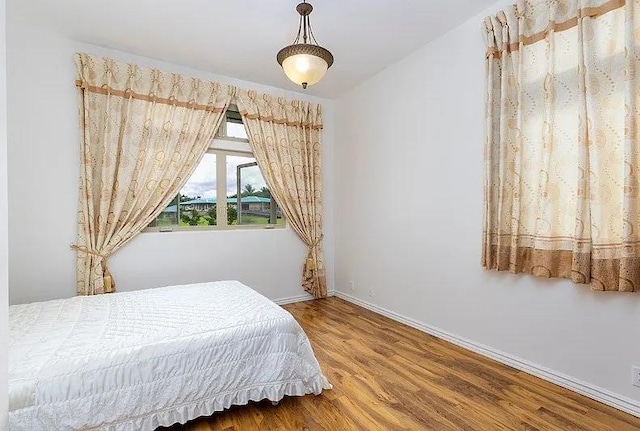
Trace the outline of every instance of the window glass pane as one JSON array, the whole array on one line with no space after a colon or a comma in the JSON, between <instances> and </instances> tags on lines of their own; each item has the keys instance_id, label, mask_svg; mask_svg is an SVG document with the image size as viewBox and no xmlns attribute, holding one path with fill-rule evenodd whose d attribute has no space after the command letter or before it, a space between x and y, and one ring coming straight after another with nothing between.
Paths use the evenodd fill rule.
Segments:
<instances>
[{"instance_id":1,"label":"window glass pane","mask_svg":"<svg viewBox=\"0 0 640 431\"><path fill-rule=\"evenodd\" d=\"M226 121L226 136L229 137L236 138L249 139L245 129L244 124L240 121L241 122L231 121Z\"/></svg>"},{"instance_id":2,"label":"window glass pane","mask_svg":"<svg viewBox=\"0 0 640 431\"><path fill-rule=\"evenodd\" d=\"M192 226L199 226L216 225L216 154L205 154L197 167L174 201L166 208L150 226L165 227L181 226L185 227Z\"/></svg>"},{"instance_id":3,"label":"window glass pane","mask_svg":"<svg viewBox=\"0 0 640 431\"><path fill-rule=\"evenodd\" d=\"M176 196L160 215L148 226L153 227L163 227L178 226L178 214L177 210L178 204L178 197Z\"/></svg>"},{"instance_id":4,"label":"window glass pane","mask_svg":"<svg viewBox=\"0 0 640 431\"><path fill-rule=\"evenodd\" d=\"M250 156L227 156L227 186L228 220L229 224L239 224L243 225L258 224L283 224L281 213L271 195L254 157ZM241 204L238 209L238 193L240 193ZM240 188L238 192L238 179ZM272 202L274 207L272 212Z\"/></svg>"}]
</instances>

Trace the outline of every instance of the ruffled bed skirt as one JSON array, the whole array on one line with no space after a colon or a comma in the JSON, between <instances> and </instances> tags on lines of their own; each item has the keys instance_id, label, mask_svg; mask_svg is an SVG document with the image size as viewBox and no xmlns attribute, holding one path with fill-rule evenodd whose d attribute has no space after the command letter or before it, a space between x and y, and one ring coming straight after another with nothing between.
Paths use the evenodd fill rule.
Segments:
<instances>
[{"instance_id":1,"label":"ruffled bed skirt","mask_svg":"<svg viewBox=\"0 0 640 431\"><path fill-rule=\"evenodd\" d=\"M104 431L152 431L161 426L170 426L176 423L184 424L191 420L225 410L235 405L245 405L252 401L256 402L267 399L274 402L278 402L286 396L302 396L310 394L320 395L323 390L331 389L332 385L322 376L314 381L307 383L300 381L273 384L269 386L254 387L219 395L213 398L183 405L167 410L158 412L142 417L132 419L104 429Z\"/></svg>"},{"instance_id":2,"label":"ruffled bed skirt","mask_svg":"<svg viewBox=\"0 0 640 431\"><path fill-rule=\"evenodd\" d=\"M153 412L143 416L128 418L117 423L96 429L96 431L152 431L161 426L167 427L177 423L184 424L191 420L225 410L235 405L245 405L252 401L256 402L266 399L275 402L282 400L285 396L302 396L311 394L320 395L323 390L331 390L332 386L324 376L320 376L309 382L298 381L280 382L270 385L246 388L241 390L218 394L214 397L173 407L166 410ZM10 424L20 425L28 422L39 415L30 408L10 413ZM11 425L9 429L15 429Z\"/></svg>"}]
</instances>

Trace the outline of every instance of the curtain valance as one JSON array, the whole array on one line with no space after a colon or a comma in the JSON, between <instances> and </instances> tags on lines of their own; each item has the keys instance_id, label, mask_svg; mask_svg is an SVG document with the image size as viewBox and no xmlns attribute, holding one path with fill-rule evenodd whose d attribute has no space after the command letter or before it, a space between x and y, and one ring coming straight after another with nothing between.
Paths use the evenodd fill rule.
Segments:
<instances>
[{"instance_id":1,"label":"curtain valance","mask_svg":"<svg viewBox=\"0 0 640 431\"><path fill-rule=\"evenodd\" d=\"M543 41L551 32L558 33L578 26L580 20L586 17L597 17L625 6L625 0L518 0L515 4L503 10L495 16L485 18L485 25L487 32L487 56L491 55L500 56L505 51L510 52L518 50L521 44L528 45Z\"/></svg>"},{"instance_id":2,"label":"curtain valance","mask_svg":"<svg viewBox=\"0 0 640 431\"><path fill-rule=\"evenodd\" d=\"M260 94L254 91L238 90L236 94L241 113L245 119L256 119L277 124L300 127L306 127L316 129L322 129L322 110L321 105L297 100L290 100L280 97L274 97L268 94Z\"/></svg>"},{"instance_id":3,"label":"curtain valance","mask_svg":"<svg viewBox=\"0 0 640 431\"><path fill-rule=\"evenodd\" d=\"M224 101L236 91L235 87L184 76L176 73L166 73L159 70L81 53L76 55L76 62L78 75L76 85L91 93L115 96L137 100L164 104L196 110L203 110L221 112L225 109Z\"/></svg>"}]
</instances>

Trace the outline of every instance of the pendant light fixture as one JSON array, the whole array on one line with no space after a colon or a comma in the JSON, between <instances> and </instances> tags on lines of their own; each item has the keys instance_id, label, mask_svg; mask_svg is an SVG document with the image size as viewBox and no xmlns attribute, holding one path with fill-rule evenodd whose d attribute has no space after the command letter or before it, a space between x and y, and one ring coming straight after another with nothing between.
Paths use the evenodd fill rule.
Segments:
<instances>
[{"instance_id":1,"label":"pendant light fixture","mask_svg":"<svg viewBox=\"0 0 640 431\"><path fill-rule=\"evenodd\" d=\"M285 47L278 52L277 56L277 60L290 80L306 89L308 85L312 85L320 81L334 61L333 55L326 49L318 45L311 29L309 17L313 9L312 5L308 3L304 0L303 3L298 4L296 9L300 16L299 29L294 43ZM302 43L300 40L302 35Z\"/></svg>"}]
</instances>

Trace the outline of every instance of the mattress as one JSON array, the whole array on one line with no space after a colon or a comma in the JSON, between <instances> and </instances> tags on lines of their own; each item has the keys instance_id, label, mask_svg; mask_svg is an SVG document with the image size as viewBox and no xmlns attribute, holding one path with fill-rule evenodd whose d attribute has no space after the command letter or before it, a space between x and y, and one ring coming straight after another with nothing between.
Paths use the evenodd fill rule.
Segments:
<instances>
[{"instance_id":1,"label":"mattress","mask_svg":"<svg viewBox=\"0 0 640 431\"><path fill-rule=\"evenodd\" d=\"M331 386L321 371L308 339L299 325L288 312L238 281L219 282L176 286L88 297L82 297L10 306L9 311L9 421L11 431L64 430L153 430L157 427L180 423L230 407L264 399L278 401L285 396L317 394Z\"/></svg>"}]
</instances>

